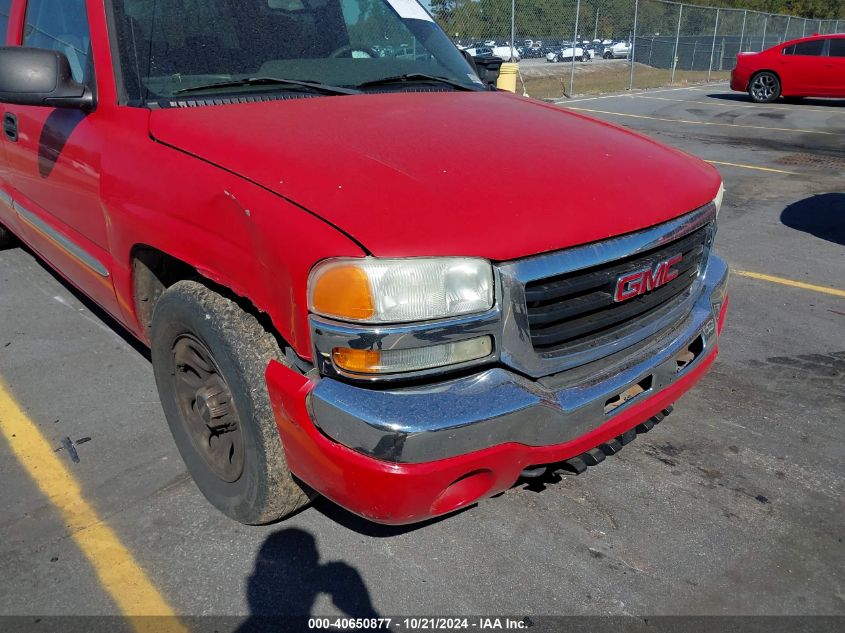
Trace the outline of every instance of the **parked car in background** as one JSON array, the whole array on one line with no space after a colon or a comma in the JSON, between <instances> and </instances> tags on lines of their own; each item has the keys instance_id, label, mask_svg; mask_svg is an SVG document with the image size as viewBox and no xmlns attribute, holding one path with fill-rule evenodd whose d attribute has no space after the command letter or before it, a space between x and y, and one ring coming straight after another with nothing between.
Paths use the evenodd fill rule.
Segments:
<instances>
[{"instance_id":1,"label":"parked car in background","mask_svg":"<svg viewBox=\"0 0 845 633\"><path fill-rule=\"evenodd\" d=\"M510 48L512 47L508 44L503 44L492 47L492 54L508 62L512 57L516 61L520 61L521 55L517 47Z\"/></svg>"},{"instance_id":2,"label":"parked car in background","mask_svg":"<svg viewBox=\"0 0 845 633\"><path fill-rule=\"evenodd\" d=\"M468 48L462 49L473 57L491 57L495 56L492 48L484 46L473 46Z\"/></svg>"},{"instance_id":3,"label":"parked car in background","mask_svg":"<svg viewBox=\"0 0 845 633\"><path fill-rule=\"evenodd\" d=\"M377 53L379 57L391 57L395 56L395 49L391 46L376 45L371 48Z\"/></svg>"},{"instance_id":4,"label":"parked car in background","mask_svg":"<svg viewBox=\"0 0 845 633\"><path fill-rule=\"evenodd\" d=\"M731 90L747 92L752 100L759 103L770 103L781 97L845 97L845 34L830 35L816 35L789 41L757 53L738 53L736 66L731 74Z\"/></svg>"},{"instance_id":5,"label":"parked car in background","mask_svg":"<svg viewBox=\"0 0 845 633\"><path fill-rule=\"evenodd\" d=\"M604 59L620 59L627 58L631 52L631 44L628 42L618 42L604 49L603 56Z\"/></svg>"},{"instance_id":6,"label":"parked car in background","mask_svg":"<svg viewBox=\"0 0 845 633\"><path fill-rule=\"evenodd\" d=\"M574 47L569 46L553 51L546 54L546 62L553 63L571 61L574 55L576 61L584 61L585 57L585 51L580 47Z\"/></svg>"},{"instance_id":7,"label":"parked car in background","mask_svg":"<svg viewBox=\"0 0 845 633\"><path fill-rule=\"evenodd\" d=\"M602 44L600 42L594 41L585 48L591 51L591 56L594 58L603 58L606 47Z\"/></svg>"}]
</instances>

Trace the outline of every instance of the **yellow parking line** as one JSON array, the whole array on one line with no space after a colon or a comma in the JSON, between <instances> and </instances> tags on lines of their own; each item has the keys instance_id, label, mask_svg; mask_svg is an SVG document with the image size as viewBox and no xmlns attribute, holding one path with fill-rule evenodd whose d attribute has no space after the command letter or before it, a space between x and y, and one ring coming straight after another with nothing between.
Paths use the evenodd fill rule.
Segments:
<instances>
[{"instance_id":1,"label":"yellow parking line","mask_svg":"<svg viewBox=\"0 0 845 633\"><path fill-rule=\"evenodd\" d=\"M84 497L80 486L68 468L34 423L24 413L4 385L0 381L0 433L9 445L17 459L44 495L60 514L73 539L95 570L101 584L125 616L162 616L154 618L133 617L129 621L138 633L150 633L163 630L172 632L185 631L171 608L112 529L104 523Z\"/></svg>"},{"instance_id":2,"label":"yellow parking line","mask_svg":"<svg viewBox=\"0 0 845 633\"><path fill-rule=\"evenodd\" d=\"M712 164L746 169L790 175L800 175L799 173L780 169L756 166L729 162L710 160L706 160L704 161Z\"/></svg>"},{"instance_id":3,"label":"yellow parking line","mask_svg":"<svg viewBox=\"0 0 845 633\"><path fill-rule=\"evenodd\" d=\"M783 285L817 292L845 298L845 291L834 288L801 282L784 278L749 271L739 270L733 270L734 274L741 276L759 280L766 281Z\"/></svg>"},{"instance_id":4,"label":"yellow parking line","mask_svg":"<svg viewBox=\"0 0 845 633\"><path fill-rule=\"evenodd\" d=\"M771 127L763 126L713 122L698 121L657 117L653 116L614 112L601 110L567 106L563 105L572 110L626 117L654 120L666 122L725 127L743 128L796 133L805 133L829 135L838 135L837 133L825 131Z\"/></svg>"}]
</instances>

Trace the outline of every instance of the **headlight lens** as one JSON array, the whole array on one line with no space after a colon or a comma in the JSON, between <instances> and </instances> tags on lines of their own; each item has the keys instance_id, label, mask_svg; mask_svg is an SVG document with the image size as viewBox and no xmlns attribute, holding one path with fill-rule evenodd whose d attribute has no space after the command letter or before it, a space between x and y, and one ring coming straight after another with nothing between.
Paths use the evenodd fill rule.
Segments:
<instances>
[{"instance_id":1,"label":"headlight lens","mask_svg":"<svg viewBox=\"0 0 845 633\"><path fill-rule=\"evenodd\" d=\"M716 216L718 217L722 204L725 190L723 181L720 186L716 196L713 201L716 209Z\"/></svg>"},{"instance_id":2,"label":"headlight lens","mask_svg":"<svg viewBox=\"0 0 845 633\"><path fill-rule=\"evenodd\" d=\"M365 258L357 259L329 260L317 266L312 272L309 282L309 309L314 313L331 318L366 323L400 323L444 318L485 311L493 306L494 296L492 267L489 261L475 258L435 258L385 259Z\"/></svg>"}]
</instances>

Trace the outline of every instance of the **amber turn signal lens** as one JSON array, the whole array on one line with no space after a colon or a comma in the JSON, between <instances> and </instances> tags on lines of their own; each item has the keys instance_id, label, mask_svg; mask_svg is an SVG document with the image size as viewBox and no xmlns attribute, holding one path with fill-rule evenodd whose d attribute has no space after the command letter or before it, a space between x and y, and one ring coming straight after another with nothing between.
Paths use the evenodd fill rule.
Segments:
<instances>
[{"instance_id":1,"label":"amber turn signal lens","mask_svg":"<svg viewBox=\"0 0 845 633\"><path fill-rule=\"evenodd\" d=\"M337 348L333 350L332 357L335 365L346 371L356 373L378 373L381 369L381 352L369 350L358 350L346 348Z\"/></svg>"},{"instance_id":2,"label":"amber turn signal lens","mask_svg":"<svg viewBox=\"0 0 845 633\"><path fill-rule=\"evenodd\" d=\"M374 313L374 304L368 279L366 273L358 267L353 265L340 265L329 268L317 279L312 291L311 302L312 310L318 313L356 320L365 320L371 318Z\"/></svg>"}]
</instances>

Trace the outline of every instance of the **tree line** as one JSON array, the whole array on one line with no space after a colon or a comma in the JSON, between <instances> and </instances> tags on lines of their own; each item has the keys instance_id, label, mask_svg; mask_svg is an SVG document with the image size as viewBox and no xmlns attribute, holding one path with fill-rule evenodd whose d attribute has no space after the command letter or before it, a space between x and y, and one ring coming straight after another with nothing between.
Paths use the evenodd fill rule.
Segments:
<instances>
[{"instance_id":1,"label":"tree line","mask_svg":"<svg viewBox=\"0 0 845 633\"><path fill-rule=\"evenodd\" d=\"M748 9L764 12L783 14L799 17L818 19L845 19L845 2L840 0L705 0L695 3L712 6Z\"/></svg>"},{"instance_id":2,"label":"tree line","mask_svg":"<svg viewBox=\"0 0 845 633\"><path fill-rule=\"evenodd\" d=\"M461 40L481 38L509 39L511 30L511 0L431 0L431 12L449 36ZM516 0L516 38L571 38L575 20L576 0ZM627 38L633 29L634 0L581 0L579 16L579 38ZM839 0L694 0L694 4L712 7L735 8L819 19L845 19L845 2ZM655 0L639 0L638 35L657 35L676 32L680 7ZM681 15L681 32L686 35L701 35L714 32L715 10L686 7ZM740 34L743 11L722 11L720 17L719 33ZM772 18L766 26L794 37L803 35L800 20L789 23L786 18ZM746 27L749 32L763 28L762 16L749 14Z\"/></svg>"}]
</instances>

